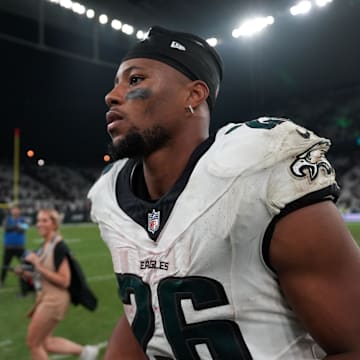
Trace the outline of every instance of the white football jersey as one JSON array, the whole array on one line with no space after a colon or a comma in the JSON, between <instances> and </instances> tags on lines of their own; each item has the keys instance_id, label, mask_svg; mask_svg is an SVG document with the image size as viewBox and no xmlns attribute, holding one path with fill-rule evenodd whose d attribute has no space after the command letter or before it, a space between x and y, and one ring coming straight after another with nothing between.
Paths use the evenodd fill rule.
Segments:
<instances>
[{"instance_id":1,"label":"white football jersey","mask_svg":"<svg viewBox=\"0 0 360 360\"><path fill-rule=\"evenodd\" d=\"M276 275L269 262L269 249L273 226L277 219L295 209L326 199L336 199L338 189L333 169L325 158L330 142L285 119L262 118L241 124L229 124L218 131L215 140L208 140L197 149L182 176L171 191L155 203L136 198L131 187L131 177L135 162L131 160L117 161L94 185L88 194L92 202L91 218L98 223L102 237L110 250L126 315L139 342L150 359L207 360L292 360L321 359L326 355L301 325L280 291Z\"/></svg>"}]
</instances>

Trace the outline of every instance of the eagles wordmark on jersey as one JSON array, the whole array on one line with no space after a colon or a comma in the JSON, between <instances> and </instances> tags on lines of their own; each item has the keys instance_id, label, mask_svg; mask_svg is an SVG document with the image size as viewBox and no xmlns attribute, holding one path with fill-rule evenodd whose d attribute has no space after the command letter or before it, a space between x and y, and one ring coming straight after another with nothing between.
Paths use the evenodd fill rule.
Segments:
<instances>
[{"instance_id":1,"label":"eagles wordmark on jersey","mask_svg":"<svg viewBox=\"0 0 360 360\"><path fill-rule=\"evenodd\" d=\"M102 176L88 193L92 203L92 219L99 224L102 237L109 247L126 315L140 344L150 359L179 359L264 360L321 359L325 354L304 329L282 295L276 276L269 263L269 248L273 224L282 216L298 208L326 199L335 200L338 190L333 169L324 156L331 143L285 119L261 118L245 123L228 125L219 130L215 138L208 139L195 150L184 172L171 191L156 202L146 201L135 196L131 187L131 176L138 165L135 160L119 160Z\"/></svg>"}]
</instances>

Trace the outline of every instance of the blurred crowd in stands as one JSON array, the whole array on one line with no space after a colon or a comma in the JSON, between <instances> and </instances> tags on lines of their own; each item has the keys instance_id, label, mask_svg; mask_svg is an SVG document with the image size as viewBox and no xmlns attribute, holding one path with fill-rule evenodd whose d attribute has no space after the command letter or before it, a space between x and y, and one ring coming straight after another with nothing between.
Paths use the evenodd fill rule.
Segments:
<instances>
[{"instance_id":1,"label":"blurred crowd in stands","mask_svg":"<svg viewBox=\"0 0 360 360\"><path fill-rule=\"evenodd\" d=\"M353 86L334 91L314 94L309 97L298 98L288 102L280 107L275 105L273 109L263 115L270 115L289 118L322 136L326 137L332 141L332 147L328 156L337 173L337 179L342 191L337 204L342 213L360 213L360 86ZM99 168L74 168L63 166L50 165L40 166L23 164L20 171L19 201L24 215L32 224L36 213L42 207L55 207L64 216L64 222L83 222L90 221L89 214L90 205L86 197L88 191L103 170ZM11 203L13 199L13 169L12 164L0 163L0 203ZM0 211L0 220L4 215L4 211Z\"/></svg>"},{"instance_id":2,"label":"blurred crowd in stands","mask_svg":"<svg viewBox=\"0 0 360 360\"><path fill-rule=\"evenodd\" d=\"M27 219L29 223L34 223L37 211L42 208L55 208L62 214L64 222L85 222L90 221L89 214L89 203L86 197L87 193L91 186L100 175L102 169L74 169L69 167L52 165L48 165L41 167L35 165L31 166L21 167L20 173L19 190L19 194L18 199L22 209L22 213ZM0 203L12 203L14 187L13 184L13 169L12 165L0 164ZM1 219L5 214L0 214Z\"/></svg>"},{"instance_id":3,"label":"blurred crowd in stands","mask_svg":"<svg viewBox=\"0 0 360 360\"><path fill-rule=\"evenodd\" d=\"M85 222L90 221L89 212L89 203L86 197L87 193L91 186L101 173L102 169L76 169L63 166L48 165L43 167L35 166L31 168L21 168L19 192L19 202L21 206L23 215L26 217L29 223L34 223L35 215L40 208L49 207L55 207L63 216L63 222ZM341 195L337 204L340 210L344 213L360 213L360 158L357 162L352 158L345 155L331 156L331 161L334 165L337 171L337 178L342 190ZM2 164L0 167L0 203L11 203L13 199L13 170L11 165L6 165ZM4 214L0 214L0 221ZM360 145L358 151L360 154Z\"/></svg>"},{"instance_id":4,"label":"blurred crowd in stands","mask_svg":"<svg viewBox=\"0 0 360 360\"><path fill-rule=\"evenodd\" d=\"M340 210L344 213L360 213L360 86L357 85L311 95L311 97L307 96L300 97L280 107L275 107L272 113L276 116L289 118L313 131L318 134L331 140L332 146L327 156L336 170L337 176L337 180L341 188L341 194L337 204Z\"/></svg>"}]
</instances>

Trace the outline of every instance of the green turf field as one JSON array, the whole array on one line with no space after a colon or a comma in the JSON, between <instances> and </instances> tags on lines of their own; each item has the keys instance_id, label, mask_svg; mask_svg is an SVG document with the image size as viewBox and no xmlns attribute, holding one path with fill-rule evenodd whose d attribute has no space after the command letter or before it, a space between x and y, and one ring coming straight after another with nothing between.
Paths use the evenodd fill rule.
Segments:
<instances>
[{"instance_id":1,"label":"green turf field","mask_svg":"<svg viewBox=\"0 0 360 360\"><path fill-rule=\"evenodd\" d=\"M102 344L107 340L117 319L122 312L122 307L117 294L117 287L115 277L113 273L110 255L106 246L100 238L97 226L90 224L85 225L71 226L63 225L61 232L81 264L91 287L97 295L99 301L97 311L91 312L80 306L72 306L64 321L60 323L56 330L55 335L64 336L83 344ZM17 279L14 274L9 272L7 278L5 287L0 289L0 360L26 360L30 358L25 342L28 320L25 315L35 299L32 294L24 298L16 298L19 290ZM27 235L27 249L37 249L41 241L35 228L30 228ZM78 358L69 356L55 356L51 359L73 359ZM3 234L1 230L0 237L2 243ZM13 260L13 265L17 264L17 260ZM2 245L0 255L2 260Z\"/></svg>"},{"instance_id":2,"label":"green turf field","mask_svg":"<svg viewBox=\"0 0 360 360\"><path fill-rule=\"evenodd\" d=\"M92 313L81 307L72 306L64 321L60 323L55 333L60 336L64 336L81 343L104 344L108 338L117 319L123 311L117 295L117 288L113 272L109 253L105 245L101 240L96 226L91 224L74 226L62 226L62 234L83 267L92 288L97 295L99 300L98 309ZM0 290L0 359L9 360L25 360L30 359L25 342L26 332L28 321L25 315L34 300L32 295L25 298L17 298L18 288L17 278L12 273L8 273L6 286ZM35 228L30 228L27 235L27 249L36 249L39 245L40 239ZM360 223L348 225L358 243L360 244ZM51 359L75 359L74 357L53 355ZM0 247L0 259L2 259L2 247ZM1 229L0 234L1 242L3 234ZM14 266L17 261L13 260Z\"/></svg>"}]
</instances>

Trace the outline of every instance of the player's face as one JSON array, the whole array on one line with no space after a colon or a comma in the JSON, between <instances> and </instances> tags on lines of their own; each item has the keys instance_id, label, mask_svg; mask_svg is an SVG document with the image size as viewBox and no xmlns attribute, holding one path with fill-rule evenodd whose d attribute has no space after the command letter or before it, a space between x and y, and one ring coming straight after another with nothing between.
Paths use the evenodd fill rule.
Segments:
<instances>
[{"instance_id":1,"label":"player's face","mask_svg":"<svg viewBox=\"0 0 360 360\"><path fill-rule=\"evenodd\" d=\"M39 233L42 237L46 237L50 234L51 234L56 230L56 226L49 213L42 211L40 211L37 216L37 221L36 225Z\"/></svg>"},{"instance_id":2,"label":"player's face","mask_svg":"<svg viewBox=\"0 0 360 360\"><path fill-rule=\"evenodd\" d=\"M17 207L13 207L12 209L11 207L11 215L14 217L19 217L21 212L20 210L21 209Z\"/></svg>"},{"instance_id":3,"label":"player's face","mask_svg":"<svg viewBox=\"0 0 360 360\"><path fill-rule=\"evenodd\" d=\"M181 118L185 108L187 84L191 81L171 67L158 61L143 58L127 60L121 64L116 75L114 88L106 95L105 101L109 108L106 116L108 133L112 139L112 151L115 158L134 157L145 157L166 145L176 133L181 123Z\"/></svg>"}]
</instances>

